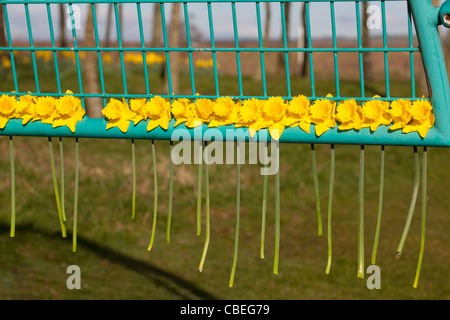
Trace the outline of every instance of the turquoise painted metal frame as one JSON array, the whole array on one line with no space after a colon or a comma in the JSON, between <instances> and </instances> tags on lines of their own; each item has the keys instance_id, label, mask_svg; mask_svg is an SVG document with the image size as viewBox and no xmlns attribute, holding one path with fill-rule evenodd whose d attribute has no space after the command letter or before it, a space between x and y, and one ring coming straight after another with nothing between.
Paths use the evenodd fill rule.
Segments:
<instances>
[{"instance_id":1,"label":"turquoise painted metal frame","mask_svg":"<svg viewBox=\"0 0 450 320\"><path fill-rule=\"evenodd\" d=\"M218 52L235 52L240 95L233 97L240 99L251 98L243 94L240 54L247 51L260 52L263 95L255 98L267 98L264 52L284 52L286 64L287 99L292 98L288 57L289 52L307 51L309 55L309 65L312 94L309 98L313 100L323 98L315 95L313 52L330 52L334 54L334 72L336 87L336 101L352 98L364 102L371 98L364 95L364 72L362 62L362 54L367 51L383 52L387 96L382 98L389 101L394 99L390 94L388 52L409 52L411 73L411 100L416 99L413 54L421 54L428 83L430 101L433 106L436 119L434 126L425 138L421 138L418 133L403 134L399 131L390 132L388 127L381 126L373 134L368 128L357 131L338 132L337 128L327 131L318 138L313 132L309 134L298 128L286 128L281 137L280 142L294 143L380 145L428 146L450 147L450 91L441 41L437 27L444 22L443 16L450 13L450 0L446 2L439 8L432 7L431 0L382 0L383 48L363 48L361 41L361 19L359 14L361 1L341 0L330 1L320 0L300 1L305 2L308 48L291 48L287 46L286 31L286 23L284 19L285 2L279 2L282 18L283 46L279 48L264 48L262 40L261 13L260 4L269 0L238 0L212 0L208 1L194 0L170 0L162 2L155 0L143 0L138 2L129 0L80 0L75 3L90 4L93 13L96 47L86 48L78 46L76 29L72 28L73 44L71 48L56 47L50 6L61 3L67 4L73 17L73 2L65 0L3 0L1 4L4 10L8 46L0 48L10 53L15 93L1 91L0 94L21 95L29 93L18 91L18 77L15 70L14 51L30 51L36 86L35 96L62 96L58 71L57 52L67 50L74 51L80 91L74 95L81 98L97 96L102 98L105 107L108 98L121 98L154 97L150 94L147 68L144 68L147 95L134 95L128 93L125 73L124 51L143 52L143 66L146 66L146 51L157 51L165 53L169 92L172 92L169 52L183 51L188 53L192 95L160 95L172 99L183 97L195 99L196 95L192 53L198 51L211 52L214 65L214 75L216 95L203 97L214 98L228 94L220 91L216 56ZM135 126L131 125L126 133L122 133L117 127L106 130L107 120L85 117L77 126L74 134L66 127L54 128L50 125L37 121L23 126L21 120L15 119L10 120L0 134L7 136L28 136L129 139L156 139L169 140L174 139L174 121L170 123L168 130L157 128L147 133L145 121ZM116 21L118 47L112 48L100 47L95 9L95 3L114 3L114 15L118 16L118 3L133 3L137 8L140 32L141 48L126 48L122 46L121 28ZM385 4L392 1L407 1L408 15L409 48L393 48L387 46ZM335 3L340 2L355 2L357 27L358 48L337 48L336 40ZM333 48L312 48L311 41L310 6L314 2L330 3ZM361 89L361 97L344 97L340 95L338 57L339 52L358 52ZM240 2L250 2L255 4L258 28L259 48L240 48L236 15L236 5ZM164 47L158 48L144 47L141 7L141 3L155 3L161 5ZM188 8L190 3L203 3L207 4L211 44L210 48L195 48L191 45ZM183 4L187 41L187 48L169 48L164 10L164 3L178 2ZM215 47L212 7L216 3L230 3L233 17L234 46L227 48ZM119 52L124 94L106 94L103 76L101 52L113 50ZM102 92L98 94L87 94L83 92L83 87L79 55L80 51L95 51L98 55L100 78ZM31 27L29 8L31 4L46 4L52 47L38 47L33 45L33 31ZM35 52L40 50L51 51L54 59L58 88L58 92L41 92L39 84ZM12 45L8 5L24 5L26 15L29 40L29 47L17 47ZM239 128L232 137L226 138L227 130L234 130L234 126L225 126L213 129L220 131L225 139L240 141L250 141L247 129ZM199 129L188 129L181 125L176 128L185 128L194 140L203 139L208 140L207 129L205 124ZM251 141L271 140L267 130L260 130ZM413 47L413 24L415 27L419 48Z\"/></svg>"}]
</instances>

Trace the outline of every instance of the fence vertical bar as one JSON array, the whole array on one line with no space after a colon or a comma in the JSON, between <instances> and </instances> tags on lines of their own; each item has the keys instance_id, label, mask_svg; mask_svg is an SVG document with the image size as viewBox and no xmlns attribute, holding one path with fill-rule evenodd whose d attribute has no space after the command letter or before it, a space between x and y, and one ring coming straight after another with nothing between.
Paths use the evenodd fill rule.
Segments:
<instances>
[{"instance_id":1,"label":"fence vertical bar","mask_svg":"<svg viewBox=\"0 0 450 320\"><path fill-rule=\"evenodd\" d=\"M211 2L207 2L208 13L209 29L210 33L210 37L212 52L214 75L215 89L216 95L219 95L219 84L217 67L218 67L217 63L215 47L215 40L213 23L212 12L212 7Z\"/></svg>"},{"instance_id":2,"label":"fence vertical bar","mask_svg":"<svg viewBox=\"0 0 450 320\"><path fill-rule=\"evenodd\" d=\"M335 80L336 92L336 96L339 97L340 95L339 72L338 58L337 45L336 33L335 12L335 8L334 1L330 1L330 6L331 19L332 35L333 48L334 66Z\"/></svg>"},{"instance_id":3,"label":"fence vertical bar","mask_svg":"<svg viewBox=\"0 0 450 320\"><path fill-rule=\"evenodd\" d=\"M241 97L243 94L242 75L241 68L240 51L236 49L239 49L238 30L237 25L236 8L236 4L235 2L231 2L232 13L233 25L234 36L234 40L236 51L236 56L237 72L238 76L239 94Z\"/></svg>"},{"instance_id":4,"label":"fence vertical bar","mask_svg":"<svg viewBox=\"0 0 450 320\"><path fill-rule=\"evenodd\" d=\"M384 59L385 80L386 92L386 97L390 97L390 90L389 69L388 59L387 42L387 36L386 19L386 15L385 0L381 0L382 17L382 21L383 39Z\"/></svg>"},{"instance_id":5,"label":"fence vertical bar","mask_svg":"<svg viewBox=\"0 0 450 320\"><path fill-rule=\"evenodd\" d=\"M173 93L171 76L170 63L169 51L168 46L167 27L165 19L164 3L160 2L161 21L162 25L163 37L164 48L166 61L166 66L167 76L169 95Z\"/></svg>"},{"instance_id":6,"label":"fence vertical bar","mask_svg":"<svg viewBox=\"0 0 450 320\"><path fill-rule=\"evenodd\" d=\"M284 2L280 2L282 28L283 42L284 52L285 68L286 76L287 96L290 97L291 95L291 89L290 76L289 67L288 52L286 49L288 48L287 29L285 17L285 4Z\"/></svg>"},{"instance_id":7,"label":"fence vertical bar","mask_svg":"<svg viewBox=\"0 0 450 320\"><path fill-rule=\"evenodd\" d=\"M410 53L410 67L411 87L411 95L412 97L416 97L415 78L414 58L414 54L411 50ZM412 25L411 9L409 3L407 3L408 11L407 15L408 19L408 40L409 48L412 49L413 47Z\"/></svg>"},{"instance_id":8,"label":"fence vertical bar","mask_svg":"<svg viewBox=\"0 0 450 320\"><path fill-rule=\"evenodd\" d=\"M356 1L358 2L355 2L356 13L357 33L358 50L359 65L360 81L360 85L361 97L365 97L365 81L364 76L363 59L363 55L361 49L362 49L362 45L361 24L361 18L360 1Z\"/></svg>"},{"instance_id":9,"label":"fence vertical bar","mask_svg":"<svg viewBox=\"0 0 450 320\"><path fill-rule=\"evenodd\" d=\"M309 66L310 72L311 92L311 98L314 99L316 98L315 85L314 73L313 62L313 57L312 52L313 51L309 50ZM312 48L311 34L310 17L310 4L309 2L305 2L305 6L306 14L305 13L306 18L307 34L307 39L308 49Z\"/></svg>"},{"instance_id":10,"label":"fence vertical bar","mask_svg":"<svg viewBox=\"0 0 450 320\"><path fill-rule=\"evenodd\" d=\"M12 45L12 40L9 21L8 13L6 4L3 4L5 25L6 33L7 37L8 45L11 49ZM18 85L17 75L14 54L14 50L10 49L10 54L11 66L13 73L13 77L15 92L19 92Z\"/></svg>"},{"instance_id":11,"label":"fence vertical bar","mask_svg":"<svg viewBox=\"0 0 450 320\"><path fill-rule=\"evenodd\" d=\"M28 6L28 2L24 4L26 19L28 32L28 36L30 44L30 47L32 59L34 77L36 89L36 93L40 93L40 88L38 75L36 59L35 52L35 48L33 39L33 35L31 26L30 15Z\"/></svg>"},{"instance_id":12,"label":"fence vertical bar","mask_svg":"<svg viewBox=\"0 0 450 320\"><path fill-rule=\"evenodd\" d=\"M188 48L189 70L190 73L191 87L192 94L195 95L196 92L195 87L195 81L193 65L192 46L191 41L190 30L189 21L188 6L186 2L184 2L183 5L185 23L186 37L187 44Z\"/></svg>"},{"instance_id":13,"label":"fence vertical bar","mask_svg":"<svg viewBox=\"0 0 450 320\"><path fill-rule=\"evenodd\" d=\"M73 47L75 54L75 59L78 78L79 88L80 94L83 95L83 86L81 70L80 65L80 61L78 47L78 43L77 39L76 28L74 24L74 19L73 4L69 2L69 13L72 23L71 27L72 31L73 41ZM83 108L85 108L85 100L83 97L82 101L81 99Z\"/></svg>"},{"instance_id":14,"label":"fence vertical bar","mask_svg":"<svg viewBox=\"0 0 450 320\"><path fill-rule=\"evenodd\" d=\"M97 55L100 78L100 85L103 97L103 103L105 108L107 103L106 98L104 97L105 93L105 86L103 72L103 67L101 55L100 45L99 40L98 25L96 15L96 11L95 6L92 2L91 7L93 19L94 35L94 36L97 49Z\"/></svg>"},{"instance_id":15,"label":"fence vertical bar","mask_svg":"<svg viewBox=\"0 0 450 320\"><path fill-rule=\"evenodd\" d=\"M118 41L119 51L120 60L121 68L122 80L124 92L125 95L128 95L127 83L124 59L124 51L123 49L121 31L118 7L117 3L114 3L114 12L116 25L116 29Z\"/></svg>"},{"instance_id":16,"label":"fence vertical bar","mask_svg":"<svg viewBox=\"0 0 450 320\"><path fill-rule=\"evenodd\" d=\"M148 71L147 66L146 51L144 50L145 46L145 42L143 30L142 17L142 12L140 3L137 3L136 5L138 20L139 28L140 42L142 50L143 66L145 83L146 93L148 95L150 94L149 81Z\"/></svg>"},{"instance_id":17,"label":"fence vertical bar","mask_svg":"<svg viewBox=\"0 0 450 320\"><path fill-rule=\"evenodd\" d=\"M256 9L257 21L258 35L258 39L260 51L260 58L261 74L261 78L263 91L263 95L267 98L267 87L266 83L265 66L264 55L263 38L262 34L261 17L260 2L256 2Z\"/></svg>"}]
</instances>

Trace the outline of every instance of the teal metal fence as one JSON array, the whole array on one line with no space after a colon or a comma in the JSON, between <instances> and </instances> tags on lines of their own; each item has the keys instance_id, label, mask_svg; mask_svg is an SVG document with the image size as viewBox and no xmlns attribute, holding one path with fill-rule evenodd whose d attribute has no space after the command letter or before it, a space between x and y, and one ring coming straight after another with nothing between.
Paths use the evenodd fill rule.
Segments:
<instances>
[{"instance_id":1,"label":"teal metal fence","mask_svg":"<svg viewBox=\"0 0 450 320\"><path fill-rule=\"evenodd\" d=\"M310 91L308 97L311 101L326 98L316 94L315 68L320 61L316 60L314 54L322 52L333 54L334 70L330 70L330 78L334 78L336 96L329 98L338 103L351 98L362 104L371 99L366 93L364 77L363 54L367 52L383 53L384 79L386 95L380 100L391 101L400 98L407 98L413 101L422 97L417 97L414 58L421 55L429 87L429 99L433 106L435 124L424 138L416 133L405 134L400 131L390 131L387 125L372 132L367 128L342 132L336 127L319 136L304 131L299 128L286 128L279 142L379 145L450 146L450 120L448 115L450 92L442 46L437 26L441 24L448 25L449 6L448 1L440 8L434 8L430 1L412 0L408 1L400 0L376 2L381 9L381 19L382 47L363 47L361 12L362 1L339 0L335 1L304 1L307 39L307 46L303 48L288 46L285 6L290 1L274 2L281 14L282 41L280 45L267 47L263 43L262 6L266 1L226 1L222 0L202 1L196 0L159 2L155 0L146 0L138 2L126 0L116 1L91 1L83 0L75 2L60 0L4 0L0 3L3 8L7 43L0 50L7 53L11 64L12 74L11 89L0 93L17 97L30 94L21 90L21 79L16 69L15 61L20 53L30 53L35 89L30 95L60 97L65 91L61 84L59 54L69 53L74 55L79 90L73 89L73 95L80 98L84 107L86 98L97 97L102 99L104 108L111 98L150 98L156 95L173 100L180 98L196 99L198 87L192 57L194 53L206 52L211 54L214 78L215 94L201 97L211 99L231 94L221 87L216 54L231 53L235 55L237 82L240 94L231 96L235 99L266 99L270 97L266 83L268 75L265 71L267 67L266 55L279 52L284 55L286 90L283 98L289 101L300 92L292 84L293 75L289 68L289 61L294 53L308 52ZM77 125L74 133L65 126L55 128L50 125L36 121L23 125L21 119L10 119L5 127L0 130L0 135L14 136L19 135L58 137L75 137L147 139L171 139L175 119L171 121L168 130L158 127L150 131L146 130L145 121L129 128L125 133L115 128L106 130L107 120L85 117ZM153 91L146 59L150 52L162 54L165 58L168 92L173 93L171 73L171 53L178 52L187 54L188 58L191 94L162 94ZM80 31L71 27L72 42L66 47L57 46L55 38L54 8L61 3L67 4L72 22L74 24L74 6L86 5L92 12L95 46L85 47L80 42ZM410 87L410 95L406 97L395 97L391 95L389 54L402 52L409 54L410 80L403 84ZM352 4L356 21L357 47L337 46L336 18L335 6L343 2ZM407 47L388 44L388 38L386 6L393 2L404 3L404 13L407 17L408 43ZM327 5L330 16L332 47L316 47L311 41L311 8L318 3ZM256 15L258 45L254 47L240 46L236 4L250 3ZM350 97L341 95L341 75L346 72L339 65L340 54L357 53L361 94ZM144 37L142 5L150 3L160 6L163 41L163 46L155 47L146 45ZM242 55L249 52L259 54L262 92L261 96L248 95L243 88ZM186 41L177 48L168 45L168 27L165 11L168 5L176 2L182 4ZM201 4L207 7L206 15L200 18L208 22L210 41L209 46L199 47L192 45L190 25L190 9L192 4ZM96 10L96 4L113 3L117 44L111 48L103 45L99 35L99 21ZM133 5L138 20L140 45L131 47L124 44L123 28L120 24L118 4ZM132 94L127 82L125 57L127 53L142 53L142 66L146 88L146 93ZM215 31L219 26L213 18L213 9L219 4L227 4L231 7L233 38L226 46L216 46ZM98 62L98 71L100 82L100 92L87 94L83 75L80 55L95 51ZM104 53L116 53L119 57L115 64L120 65L123 93L109 92L105 86L104 71ZM47 45L35 45L36 32L33 28L30 17L34 6L45 6L50 38ZM54 92L46 90L41 78L42 72L38 67L37 56L44 52L51 53L55 71L57 88ZM17 7L23 7L26 21L27 41L19 45L15 44L11 30L10 10ZM268 130L264 129L259 131L253 139L269 139ZM238 133L234 140L249 140L248 134ZM223 133L232 126L219 126ZM188 130L194 138L193 129Z\"/></svg>"}]
</instances>

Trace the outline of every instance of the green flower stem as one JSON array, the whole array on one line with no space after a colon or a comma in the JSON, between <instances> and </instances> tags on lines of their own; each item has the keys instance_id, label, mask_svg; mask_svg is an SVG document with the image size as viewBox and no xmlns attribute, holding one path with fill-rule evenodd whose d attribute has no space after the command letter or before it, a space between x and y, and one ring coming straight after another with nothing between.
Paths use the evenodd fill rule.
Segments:
<instances>
[{"instance_id":1,"label":"green flower stem","mask_svg":"<svg viewBox=\"0 0 450 320\"><path fill-rule=\"evenodd\" d=\"M202 195L202 169L203 164L202 157L203 149L202 145L202 141L199 141L199 155L198 174L197 195L197 236L200 236L201 232L201 209L202 203L201 205Z\"/></svg>"},{"instance_id":2,"label":"green flower stem","mask_svg":"<svg viewBox=\"0 0 450 320\"><path fill-rule=\"evenodd\" d=\"M358 217L359 226L358 239L358 265L357 278L364 278L364 151L364 145L362 145L360 151L360 157L359 180L359 191L358 212L359 210Z\"/></svg>"},{"instance_id":3,"label":"green flower stem","mask_svg":"<svg viewBox=\"0 0 450 320\"><path fill-rule=\"evenodd\" d=\"M170 165L169 188L169 202L168 207L167 228L166 237L167 239L167 243L170 243L170 234L171 226L172 212L173 192L173 164L172 159L173 141L170 141L170 147L169 145L170 151L170 162L169 167Z\"/></svg>"},{"instance_id":4,"label":"green flower stem","mask_svg":"<svg viewBox=\"0 0 450 320\"><path fill-rule=\"evenodd\" d=\"M61 211L64 223L66 221L65 206L65 195L64 184L65 186L64 179L64 159L63 144L62 137L59 138L60 156L60 162L61 182Z\"/></svg>"},{"instance_id":5,"label":"green flower stem","mask_svg":"<svg viewBox=\"0 0 450 320\"><path fill-rule=\"evenodd\" d=\"M320 237L323 233L322 221L322 217L320 205L319 186L318 180L317 169L316 159L315 148L314 144L311 144L312 167L314 186L317 212L318 226L318 234Z\"/></svg>"},{"instance_id":6,"label":"green flower stem","mask_svg":"<svg viewBox=\"0 0 450 320\"><path fill-rule=\"evenodd\" d=\"M328 255L327 264L325 272L327 274L329 274L331 268L332 256L332 232L331 228L332 208L333 191L334 185L335 163L335 148L334 144L331 145L330 166L330 173L329 188L328 211L327 226L328 248Z\"/></svg>"},{"instance_id":7,"label":"green flower stem","mask_svg":"<svg viewBox=\"0 0 450 320\"><path fill-rule=\"evenodd\" d=\"M404 228L397 250L397 257L400 257L403 249L404 243L405 243L410 226L414 211L417 198L419 186L419 157L417 147L414 147L414 169L415 167L414 174L414 184L412 196L407 217Z\"/></svg>"},{"instance_id":8,"label":"green flower stem","mask_svg":"<svg viewBox=\"0 0 450 320\"><path fill-rule=\"evenodd\" d=\"M279 255L280 233L280 181L279 166L278 169L275 175L275 241L274 258L273 273L277 275L278 275L279 263Z\"/></svg>"},{"instance_id":9,"label":"green flower stem","mask_svg":"<svg viewBox=\"0 0 450 320\"><path fill-rule=\"evenodd\" d=\"M57 207L58 212L59 216L62 233L62 237L66 237L66 230L63 217L62 214L60 200L57 181L56 177L55 162L54 158L53 149L52 138L50 137L49 136L48 140L50 155L52 170L54 189Z\"/></svg>"},{"instance_id":10,"label":"green flower stem","mask_svg":"<svg viewBox=\"0 0 450 320\"><path fill-rule=\"evenodd\" d=\"M79 149L78 138L76 138L75 141L75 175L74 196L74 204L73 231L73 252L76 252L77 246L77 227L78 205L78 198L79 176Z\"/></svg>"},{"instance_id":11,"label":"green flower stem","mask_svg":"<svg viewBox=\"0 0 450 320\"><path fill-rule=\"evenodd\" d=\"M236 177L237 181L236 192L236 219L235 234L234 253L232 266L231 273L229 281L229 287L233 287L235 274L236 270L238 254L239 233L240 223L240 165L239 160L240 162L239 140L237 143L237 159L236 172L237 176Z\"/></svg>"},{"instance_id":12,"label":"green flower stem","mask_svg":"<svg viewBox=\"0 0 450 320\"><path fill-rule=\"evenodd\" d=\"M267 195L268 175L264 173L263 178L263 193L262 210L262 214L261 233L260 254L260 258L264 260L265 235L266 215L267 199ZM266 156L268 151L267 142L265 142L264 148L265 148L264 152L264 156Z\"/></svg>"},{"instance_id":13,"label":"green flower stem","mask_svg":"<svg viewBox=\"0 0 450 320\"><path fill-rule=\"evenodd\" d=\"M371 264L374 265L376 264L376 258L380 232L381 225L382 209L383 204L384 182L384 178L385 156L385 147L381 145L381 150L380 173L380 180L379 197L378 208L377 221L375 235L373 248L372 253Z\"/></svg>"},{"instance_id":14,"label":"green flower stem","mask_svg":"<svg viewBox=\"0 0 450 320\"><path fill-rule=\"evenodd\" d=\"M135 217L136 201L136 164L135 147L135 143L134 139L131 140L132 160L132 208L131 219L134 219Z\"/></svg>"},{"instance_id":15,"label":"green flower stem","mask_svg":"<svg viewBox=\"0 0 450 320\"><path fill-rule=\"evenodd\" d=\"M424 251L425 241L426 213L427 191L427 147L424 147L423 151L422 186L422 197L421 202L422 200L421 225L421 239L419 255L418 263L414 282L413 287L417 289L421 269Z\"/></svg>"},{"instance_id":16,"label":"green flower stem","mask_svg":"<svg viewBox=\"0 0 450 320\"><path fill-rule=\"evenodd\" d=\"M210 204L209 193L209 178L208 165L206 161L204 168L205 166L205 188L206 210L206 224L205 239L204 246L199 267L199 271L202 272L207 252L209 246L210 236L210 212L209 208ZM207 142L205 140L205 147L207 146Z\"/></svg>"},{"instance_id":17,"label":"green flower stem","mask_svg":"<svg viewBox=\"0 0 450 320\"><path fill-rule=\"evenodd\" d=\"M14 158L13 137L11 136L9 137L10 153L10 158L11 186L11 220L10 233L10 237L15 237L15 217L16 213L15 194L15 171Z\"/></svg>"},{"instance_id":18,"label":"green flower stem","mask_svg":"<svg viewBox=\"0 0 450 320\"><path fill-rule=\"evenodd\" d=\"M158 198L157 185L157 169L156 164L155 145L154 140L152 140L152 154L154 173L154 210L153 217L152 230L151 239L148 247L148 251L151 251L154 242L156 229L157 215L157 202Z\"/></svg>"}]
</instances>

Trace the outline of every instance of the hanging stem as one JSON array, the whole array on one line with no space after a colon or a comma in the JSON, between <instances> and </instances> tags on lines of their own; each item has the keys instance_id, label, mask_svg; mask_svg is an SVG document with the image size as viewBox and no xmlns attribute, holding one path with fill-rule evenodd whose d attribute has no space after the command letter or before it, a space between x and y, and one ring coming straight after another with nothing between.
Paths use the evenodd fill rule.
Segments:
<instances>
[{"instance_id":1,"label":"hanging stem","mask_svg":"<svg viewBox=\"0 0 450 320\"><path fill-rule=\"evenodd\" d=\"M65 207L65 203L64 178L64 157L63 146L62 137L59 138L60 156L60 161L61 181L61 211L64 223L66 220Z\"/></svg>"},{"instance_id":2,"label":"hanging stem","mask_svg":"<svg viewBox=\"0 0 450 320\"><path fill-rule=\"evenodd\" d=\"M135 217L136 201L136 166L135 147L135 143L134 139L131 140L132 158L132 205L132 210L131 219L134 219Z\"/></svg>"},{"instance_id":3,"label":"hanging stem","mask_svg":"<svg viewBox=\"0 0 450 320\"><path fill-rule=\"evenodd\" d=\"M236 171L237 177L236 175L237 180L236 197L236 219L235 234L234 253L232 266L230 278L229 283L229 287L233 287L234 280L237 263L238 253L239 232L240 224L240 164L240 160L239 141L237 141L237 164Z\"/></svg>"},{"instance_id":4,"label":"hanging stem","mask_svg":"<svg viewBox=\"0 0 450 320\"><path fill-rule=\"evenodd\" d=\"M10 237L15 237L15 218L16 212L15 206L16 208L15 199L15 174L14 155L13 142L13 138L11 135L9 138L10 152L10 156L11 188L11 216Z\"/></svg>"},{"instance_id":5,"label":"hanging stem","mask_svg":"<svg viewBox=\"0 0 450 320\"><path fill-rule=\"evenodd\" d=\"M267 197L267 190L268 180L268 176L265 171L263 177L263 191L262 212L262 216L261 233L260 254L260 258L264 260L265 234L266 217ZM266 157L268 151L267 140L264 145L264 157Z\"/></svg>"},{"instance_id":6,"label":"hanging stem","mask_svg":"<svg viewBox=\"0 0 450 320\"><path fill-rule=\"evenodd\" d=\"M75 141L75 182L74 191L75 189L74 196L74 208L73 229L73 252L76 252L77 244L77 225L78 205L78 201L79 169L79 151L78 138L76 138Z\"/></svg>"},{"instance_id":7,"label":"hanging stem","mask_svg":"<svg viewBox=\"0 0 450 320\"><path fill-rule=\"evenodd\" d=\"M327 229L328 243L328 257L326 269L325 274L329 274L331 268L332 254L332 232L331 227L332 209L333 189L334 185L335 163L335 148L333 143L331 146L330 170L329 192L328 207Z\"/></svg>"},{"instance_id":8,"label":"hanging stem","mask_svg":"<svg viewBox=\"0 0 450 320\"><path fill-rule=\"evenodd\" d=\"M154 140L152 140L152 154L154 173L154 210L152 227L152 231L150 243L148 247L149 252L152 248L154 241L156 228L157 212L157 202L158 198L157 185L157 171L156 164L155 145Z\"/></svg>"},{"instance_id":9,"label":"hanging stem","mask_svg":"<svg viewBox=\"0 0 450 320\"><path fill-rule=\"evenodd\" d=\"M380 232L381 225L382 209L383 204L384 182L385 150L385 146L381 146L381 151L380 174L380 180L379 197L378 208L377 221L375 235L373 248L372 253L371 264L374 265L376 264L376 258Z\"/></svg>"},{"instance_id":10,"label":"hanging stem","mask_svg":"<svg viewBox=\"0 0 450 320\"><path fill-rule=\"evenodd\" d=\"M318 234L320 237L323 233L322 222L322 218L320 204L319 187L317 171L315 148L314 144L311 144L312 167L313 176L315 193L316 205L317 210L318 228Z\"/></svg>"},{"instance_id":11,"label":"hanging stem","mask_svg":"<svg viewBox=\"0 0 450 320\"><path fill-rule=\"evenodd\" d=\"M397 250L397 257L400 258L406 238L409 231L410 226L414 211L418 193L419 183L419 159L417 147L414 147L414 165L415 169L414 178L414 184L412 196L408 213L406 222L405 223L404 230L399 243Z\"/></svg>"},{"instance_id":12,"label":"hanging stem","mask_svg":"<svg viewBox=\"0 0 450 320\"><path fill-rule=\"evenodd\" d=\"M199 271L202 272L207 252L209 246L210 236L210 212L209 208L210 204L209 193L209 178L208 165L208 161L209 160L205 159L205 185L206 213L206 224L205 241L203 250L200 263L199 266ZM205 149L207 145L207 144L206 140L205 143Z\"/></svg>"},{"instance_id":13,"label":"hanging stem","mask_svg":"<svg viewBox=\"0 0 450 320\"><path fill-rule=\"evenodd\" d=\"M201 233L201 213L202 187L202 169L203 163L202 158L203 150L202 141L199 141L199 154L198 175L198 179L197 200L197 235L198 237Z\"/></svg>"},{"instance_id":14,"label":"hanging stem","mask_svg":"<svg viewBox=\"0 0 450 320\"><path fill-rule=\"evenodd\" d=\"M414 283L412 287L417 288L418 283L420 275L424 251L425 241L425 236L426 214L427 188L427 147L424 147L423 151L422 186L422 197L421 202L422 200L421 225L421 239L419 255L418 263Z\"/></svg>"},{"instance_id":15,"label":"hanging stem","mask_svg":"<svg viewBox=\"0 0 450 320\"><path fill-rule=\"evenodd\" d=\"M278 169L275 175L275 243L273 273L277 275L278 275L279 259L279 255L280 233L280 180L279 167L278 165Z\"/></svg>"},{"instance_id":16,"label":"hanging stem","mask_svg":"<svg viewBox=\"0 0 450 320\"><path fill-rule=\"evenodd\" d=\"M54 158L53 149L52 138L50 137L49 136L48 140L50 155L51 160L52 172L54 188L55 195L58 212L61 226L62 233L62 237L66 237L66 230L63 217L62 214L60 200L57 181L56 178L55 162Z\"/></svg>"},{"instance_id":17,"label":"hanging stem","mask_svg":"<svg viewBox=\"0 0 450 320\"><path fill-rule=\"evenodd\" d=\"M173 192L173 164L172 159L173 141L170 141L170 162L169 166L170 166L169 187L169 198L167 224L167 230L166 235L167 239L167 243L170 243L170 234L171 226L172 212Z\"/></svg>"},{"instance_id":18,"label":"hanging stem","mask_svg":"<svg viewBox=\"0 0 450 320\"><path fill-rule=\"evenodd\" d=\"M364 278L364 145L362 145L360 151L360 156L359 179L359 203L358 208L359 213L358 215L359 227L358 240L359 238L358 245L358 265L357 278Z\"/></svg>"}]
</instances>

